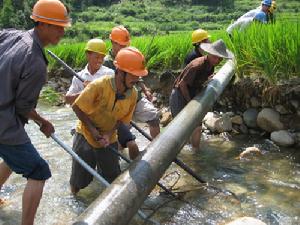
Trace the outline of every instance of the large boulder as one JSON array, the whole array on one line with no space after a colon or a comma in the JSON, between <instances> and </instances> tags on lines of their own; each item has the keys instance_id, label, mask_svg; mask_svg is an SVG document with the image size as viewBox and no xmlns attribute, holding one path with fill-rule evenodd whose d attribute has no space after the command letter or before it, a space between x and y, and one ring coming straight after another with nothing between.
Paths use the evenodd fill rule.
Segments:
<instances>
[{"instance_id":1,"label":"large boulder","mask_svg":"<svg viewBox=\"0 0 300 225\"><path fill-rule=\"evenodd\" d=\"M284 125L281 123L280 118L280 114L276 111L270 108L264 108L263 110L258 113L257 120L257 125L262 129L266 131L271 132L284 129Z\"/></svg>"}]
</instances>

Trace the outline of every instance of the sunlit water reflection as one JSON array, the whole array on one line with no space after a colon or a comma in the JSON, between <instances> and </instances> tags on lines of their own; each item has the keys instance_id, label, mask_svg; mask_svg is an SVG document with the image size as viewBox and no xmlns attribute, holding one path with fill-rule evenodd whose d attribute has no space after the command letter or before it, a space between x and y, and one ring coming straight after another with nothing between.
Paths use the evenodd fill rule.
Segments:
<instances>
[{"instance_id":1,"label":"sunlit water reflection","mask_svg":"<svg viewBox=\"0 0 300 225\"><path fill-rule=\"evenodd\" d=\"M280 149L269 141L261 138L239 136L230 141L219 138L212 138L202 142L201 151L196 153L185 147L178 156L205 180L214 186L232 191L237 195L239 200L223 192L218 193L215 189L201 185L177 166L172 164L161 181L165 186L172 187L173 191L179 194L180 199L174 199L159 193L159 189L155 188L143 206L144 213L153 214L153 218L165 225L223 224L231 219L242 216L252 216L260 219L266 223L274 225L300 224L300 149ZM71 224L83 211L103 190L103 186L95 181L88 187L80 192L76 198L69 193L69 179L71 168L71 157L51 139L46 139L39 131L35 124L31 123L26 128L34 144L42 155L48 162L51 168L52 176L46 183L42 200L36 216L35 225L54 225ZM27 181L20 176L13 174L2 189L0 195L7 200L7 204L0 208L0 225L13 225L20 224L21 212L21 202L23 190ZM68 145L72 146L72 139L69 130L74 126L75 116L70 108L51 108L39 106L39 110L47 118L54 123L56 130L56 135ZM263 156L254 156L244 160L235 159L248 146L256 146L262 150ZM137 137L137 142L141 149L147 147L148 141L138 133L132 129ZM142 224L141 219L135 218L131 224ZM127 164L123 163L121 167L125 169Z\"/></svg>"}]
</instances>

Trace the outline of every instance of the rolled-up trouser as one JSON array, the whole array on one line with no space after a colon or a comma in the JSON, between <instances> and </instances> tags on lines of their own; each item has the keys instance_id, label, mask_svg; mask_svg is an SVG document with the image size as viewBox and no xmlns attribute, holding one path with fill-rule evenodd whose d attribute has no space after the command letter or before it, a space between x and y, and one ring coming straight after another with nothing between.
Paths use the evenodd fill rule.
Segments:
<instances>
[{"instance_id":1,"label":"rolled-up trouser","mask_svg":"<svg viewBox=\"0 0 300 225\"><path fill-rule=\"evenodd\" d=\"M127 147L127 143L131 141L135 140L136 136L131 133L129 125L123 124L125 123L120 123L120 124L117 129L118 141L123 148L125 148Z\"/></svg>"},{"instance_id":2,"label":"rolled-up trouser","mask_svg":"<svg viewBox=\"0 0 300 225\"><path fill-rule=\"evenodd\" d=\"M169 98L169 104L171 111L172 117L175 118L180 111L186 106L187 102L184 98L179 89L180 88L173 88L171 94Z\"/></svg>"},{"instance_id":3,"label":"rolled-up trouser","mask_svg":"<svg viewBox=\"0 0 300 225\"><path fill-rule=\"evenodd\" d=\"M84 137L84 136L78 133L75 133L73 143L73 151L90 166L94 169L97 165L98 174L99 172L110 184L121 172L119 162L119 157L112 151L107 147L99 148L95 148L88 143ZM84 188L89 185L92 180L93 180L93 176L76 161L73 158L72 165L72 170L70 180L70 184L74 187L80 189ZM109 145L111 147L117 149L117 142Z\"/></svg>"}]
</instances>

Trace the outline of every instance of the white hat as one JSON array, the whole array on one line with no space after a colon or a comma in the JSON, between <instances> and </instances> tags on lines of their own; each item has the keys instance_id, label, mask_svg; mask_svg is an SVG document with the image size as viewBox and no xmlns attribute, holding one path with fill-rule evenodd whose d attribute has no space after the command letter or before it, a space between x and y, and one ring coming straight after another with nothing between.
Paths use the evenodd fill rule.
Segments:
<instances>
[{"instance_id":1,"label":"white hat","mask_svg":"<svg viewBox=\"0 0 300 225\"><path fill-rule=\"evenodd\" d=\"M200 48L204 50L206 52L210 54L224 58L230 59L234 57L234 54L226 48L226 46L223 40L221 39L211 43L202 43L200 44Z\"/></svg>"}]
</instances>

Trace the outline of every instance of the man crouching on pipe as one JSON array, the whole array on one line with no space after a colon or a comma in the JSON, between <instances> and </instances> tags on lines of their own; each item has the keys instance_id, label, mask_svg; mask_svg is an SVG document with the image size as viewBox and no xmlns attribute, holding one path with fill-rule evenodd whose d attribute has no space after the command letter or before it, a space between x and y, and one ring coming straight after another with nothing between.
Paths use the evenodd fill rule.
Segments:
<instances>
[{"instance_id":1,"label":"man crouching on pipe","mask_svg":"<svg viewBox=\"0 0 300 225\"><path fill-rule=\"evenodd\" d=\"M114 63L116 67L116 71L114 75L110 76L105 76L95 80L88 84L75 101L72 107L74 111L79 119L74 137L73 150L94 169L96 165L91 165L89 158L97 157L97 168L101 170L103 176L107 181L111 182L121 173L118 156L109 149L109 146L117 149L117 138L116 131L118 124L118 120L129 125L135 108L137 97L137 93L134 86L138 81L140 77L145 76L149 73L145 67L145 60L143 54L137 49L130 46L119 51L115 59ZM75 194L81 189L87 186L92 181L93 177L79 164L75 161L73 161L70 183L73 188L72 192ZM85 154L80 153L85 152Z\"/></svg>"},{"instance_id":2,"label":"man crouching on pipe","mask_svg":"<svg viewBox=\"0 0 300 225\"><path fill-rule=\"evenodd\" d=\"M188 64L177 78L174 83L174 85L170 96L169 103L171 111L173 118L186 106L188 102L192 100L196 95L200 93L205 85L212 77L214 73L214 67L218 65L224 58L229 59L233 58L233 54L228 50L227 51L226 46L223 40L219 40L213 43L202 43L199 47L207 53L207 55L195 59ZM198 150L200 145L201 131L201 122L198 127L193 131L191 139L191 143L194 150Z\"/></svg>"}]
</instances>

